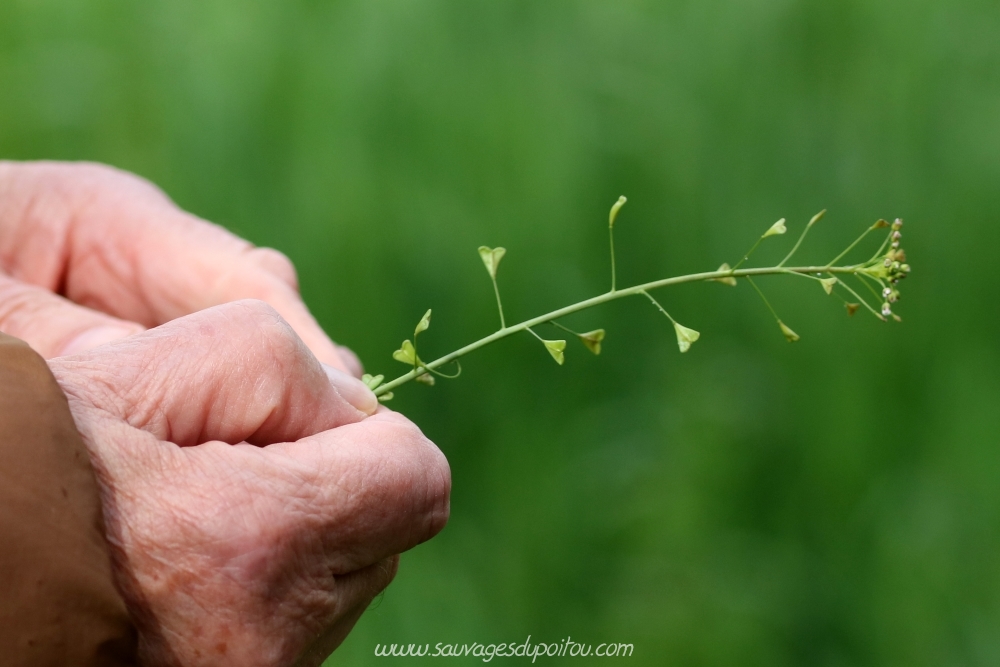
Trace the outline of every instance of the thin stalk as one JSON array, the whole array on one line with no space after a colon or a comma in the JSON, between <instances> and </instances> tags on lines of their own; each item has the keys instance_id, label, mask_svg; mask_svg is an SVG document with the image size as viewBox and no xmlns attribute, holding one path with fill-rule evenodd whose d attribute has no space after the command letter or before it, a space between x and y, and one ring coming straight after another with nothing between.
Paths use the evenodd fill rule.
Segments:
<instances>
[{"instance_id":1,"label":"thin stalk","mask_svg":"<svg viewBox=\"0 0 1000 667\"><path fill-rule=\"evenodd\" d=\"M613 225L609 225L609 239L611 263L611 292L616 292L616 274L615 255L613 235Z\"/></svg>"},{"instance_id":2,"label":"thin stalk","mask_svg":"<svg viewBox=\"0 0 1000 667\"><path fill-rule=\"evenodd\" d=\"M656 308L669 319L672 323L677 324L674 319L657 300L644 290L642 290L641 294L647 297Z\"/></svg>"},{"instance_id":3,"label":"thin stalk","mask_svg":"<svg viewBox=\"0 0 1000 667\"><path fill-rule=\"evenodd\" d=\"M505 320L496 278L492 277L492 281L497 303L498 307L499 314L501 322L501 330L506 329Z\"/></svg>"},{"instance_id":4,"label":"thin stalk","mask_svg":"<svg viewBox=\"0 0 1000 667\"><path fill-rule=\"evenodd\" d=\"M873 261L881 255L890 241L892 237L893 230L890 229L890 231L887 236L882 243L879 248L872 257L867 263L869 263Z\"/></svg>"},{"instance_id":5,"label":"thin stalk","mask_svg":"<svg viewBox=\"0 0 1000 667\"><path fill-rule=\"evenodd\" d=\"M791 250L781 262L776 266L781 267L794 255L801 245L809 231L816 222L823 217L825 213L825 209L810 220L805 227L799 238Z\"/></svg>"},{"instance_id":6,"label":"thin stalk","mask_svg":"<svg viewBox=\"0 0 1000 667\"><path fill-rule=\"evenodd\" d=\"M734 271L736 269L749 259L750 255L756 250L765 237L762 235L748 251L744 255L740 261L733 267Z\"/></svg>"},{"instance_id":7,"label":"thin stalk","mask_svg":"<svg viewBox=\"0 0 1000 667\"><path fill-rule=\"evenodd\" d=\"M544 344L547 341L541 337L530 327L525 327L525 329L541 342Z\"/></svg>"},{"instance_id":8,"label":"thin stalk","mask_svg":"<svg viewBox=\"0 0 1000 667\"><path fill-rule=\"evenodd\" d=\"M780 324L781 322L780 318L766 297L749 275L745 277L761 298L774 317L776 321Z\"/></svg>"},{"instance_id":9,"label":"thin stalk","mask_svg":"<svg viewBox=\"0 0 1000 667\"><path fill-rule=\"evenodd\" d=\"M584 335L571 329L565 326L560 323L555 321L548 322L548 323L569 333L578 337Z\"/></svg>"},{"instance_id":10,"label":"thin stalk","mask_svg":"<svg viewBox=\"0 0 1000 667\"><path fill-rule=\"evenodd\" d=\"M834 274L852 274L860 270L855 266L825 266L783 267L765 267L696 273L657 280L602 294L501 329L493 333L430 362L423 362L423 366L429 369L437 368L496 341L538 325L618 299L641 294L644 292L673 285L711 280L726 277L742 277L784 274L803 274L823 272ZM379 386L375 391L376 395L382 395L411 380L424 369L412 370Z\"/></svg>"},{"instance_id":11,"label":"thin stalk","mask_svg":"<svg viewBox=\"0 0 1000 667\"><path fill-rule=\"evenodd\" d=\"M873 295L879 302L885 298L878 292L874 289L864 277L864 273L858 273L854 275ZM878 285L882 286L881 281ZM873 280L872 277L868 279Z\"/></svg>"},{"instance_id":12,"label":"thin stalk","mask_svg":"<svg viewBox=\"0 0 1000 667\"><path fill-rule=\"evenodd\" d=\"M877 228L873 225L868 228L852 243L842 252L827 264L828 268L837 262L852 250L871 232Z\"/></svg>"},{"instance_id":13,"label":"thin stalk","mask_svg":"<svg viewBox=\"0 0 1000 667\"><path fill-rule=\"evenodd\" d=\"M867 301L841 279L838 277L838 283L846 289L880 320L885 321L886 318L869 305Z\"/></svg>"}]
</instances>

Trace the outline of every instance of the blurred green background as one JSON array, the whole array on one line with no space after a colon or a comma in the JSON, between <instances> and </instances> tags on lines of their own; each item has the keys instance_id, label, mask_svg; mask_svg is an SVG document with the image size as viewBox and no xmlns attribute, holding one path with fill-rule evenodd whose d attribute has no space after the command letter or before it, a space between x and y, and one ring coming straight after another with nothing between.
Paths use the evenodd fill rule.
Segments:
<instances>
[{"instance_id":1,"label":"blurred green background","mask_svg":"<svg viewBox=\"0 0 1000 667\"><path fill-rule=\"evenodd\" d=\"M531 316L607 289L606 215L618 194L630 197L618 221L619 285L731 263L776 218L788 216L791 235L770 241L756 260L777 260L812 213L829 208L801 257L824 262L878 217L903 217L914 277L904 285L903 325L882 325L870 316L847 317L842 306L806 280L762 280L771 300L803 341L790 347L748 286L694 285L663 291L662 301L680 321L704 333L688 355L679 355L669 322L638 298L576 316L567 324L609 330L603 355L595 359L573 340L561 369L530 336L509 339L468 359L460 381L400 389L393 405L419 423L450 458L454 479L451 522L439 537L405 555L396 581L328 664L376 665L375 643L573 641L634 643L633 665L1000 665L1000 347L996 261L1000 199L1000 7L995 0L742 0L534 2L258 0L4 0L0 5L0 157L98 160L155 180L183 207L290 255L299 268L304 296L333 337L355 349L373 373L403 370L389 356L428 306L435 310L424 353L450 351L497 326L491 287L475 250L481 243L509 248L499 277L509 319Z\"/></svg>"}]
</instances>

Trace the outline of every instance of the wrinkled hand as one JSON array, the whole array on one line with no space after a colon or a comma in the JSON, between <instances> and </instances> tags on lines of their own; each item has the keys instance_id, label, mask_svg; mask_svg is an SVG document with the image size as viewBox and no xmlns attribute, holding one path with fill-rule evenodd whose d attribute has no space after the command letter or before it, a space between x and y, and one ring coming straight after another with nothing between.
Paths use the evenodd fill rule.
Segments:
<instances>
[{"instance_id":1,"label":"wrinkled hand","mask_svg":"<svg viewBox=\"0 0 1000 667\"><path fill-rule=\"evenodd\" d=\"M397 554L437 534L448 518L450 475L445 457L405 418L378 407L375 398L360 381L322 365L275 310L259 301L242 301L206 310L78 355L50 360L51 368L68 397L74 419L88 447L99 480L116 581L139 628L141 659L149 665L317 665L339 644L372 599L394 577ZM138 300L123 299L123 315L147 317Z\"/></svg>"},{"instance_id":2,"label":"wrinkled hand","mask_svg":"<svg viewBox=\"0 0 1000 667\"><path fill-rule=\"evenodd\" d=\"M288 258L273 249L255 247L221 228L180 210L158 188L135 176L97 164L0 162L0 330L25 340L46 358L79 352L215 305L246 298L261 299L274 307L322 362L358 375L361 369L352 353L336 347L317 324L299 297L296 273Z\"/></svg>"}]
</instances>

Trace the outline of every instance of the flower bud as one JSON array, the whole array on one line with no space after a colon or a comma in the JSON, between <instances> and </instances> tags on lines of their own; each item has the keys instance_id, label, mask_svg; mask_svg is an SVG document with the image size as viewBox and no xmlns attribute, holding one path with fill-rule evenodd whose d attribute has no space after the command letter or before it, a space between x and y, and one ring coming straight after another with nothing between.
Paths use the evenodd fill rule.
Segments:
<instances>
[{"instance_id":1,"label":"flower bud","mask_svg":"<svg viewBox=\"0 0 1000 667\"><path fill-rule=\"evenodd\" d=\"M881 311L883 316L886 317L892 315L891 307L889 302L883 303Z\"/></svg>"},{"instance_id":2,"label":"flower bud","mask_svg":"<svg viewBox=\"0 0 1000 667\"><path fill-rule=\"evenodd\" d=\"M416 326L414 333L415 337L420 333L428 329L430 321L432 309L428 309Z\"/></svg>"},{"instance_id":3,"label":"flower bud","mask_svg":"<svg viewBox=\"0 0 1000 667\"><path fill-rule=\"evenodd\" d=\"M625 196L620 196L611 209L609 215L609 228L613 228L617 217L620 210L625 204L627 200Z\"/></svg>"}]
</instances>

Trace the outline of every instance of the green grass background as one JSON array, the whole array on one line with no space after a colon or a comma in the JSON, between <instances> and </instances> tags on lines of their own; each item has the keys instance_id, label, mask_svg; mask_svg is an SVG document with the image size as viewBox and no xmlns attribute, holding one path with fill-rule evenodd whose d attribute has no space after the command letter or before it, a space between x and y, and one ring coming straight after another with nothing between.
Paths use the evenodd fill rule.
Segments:
<instances>
[{"instance_id":1,"label":"green grass background","mask_svg":"<svg viewBox=\"0 0 1000 667\"><path fill-rule=\"evenodd\" d=\"M1000 665L1000 363L997 258L1000 199L1000 6L993 0L375 1L265 0L3 0L0 4L0 156L99 160L148 176L189 210L290 255L299 268L304 296L333 337L355 349L374 373L400 371L389 356L428 306L435 310L423 350L442 353L489 332L497 325L491 288L475 249L481 243L509 248L499 276L509 318L527 317L607 289L606 214L618 194L630 197L618 223L619 284L711 268L735 259L773 220L786 215L793 235L820 208L830 209L801 256L823 262L878 217L902 216L914 275L904 286L901 326L855 316L807 281L761 280L772 301L803 341L790 347L748 286L693 285L661 293L674 317L704 334L688 355L679 355L669 322L638 298L576 316L569 324L608 329L604 354L595 359L572 340L561 368L527 335L469 357L460 381L400 389L392 406L417 421L450 458L454 478L451 522L439 537L405 555L396 581L328 664L376 665L375 643L558 640L633 642L632 665ZM779 260L792 235L769 241L758 260Z\"/></svg>"}]
</instances>

